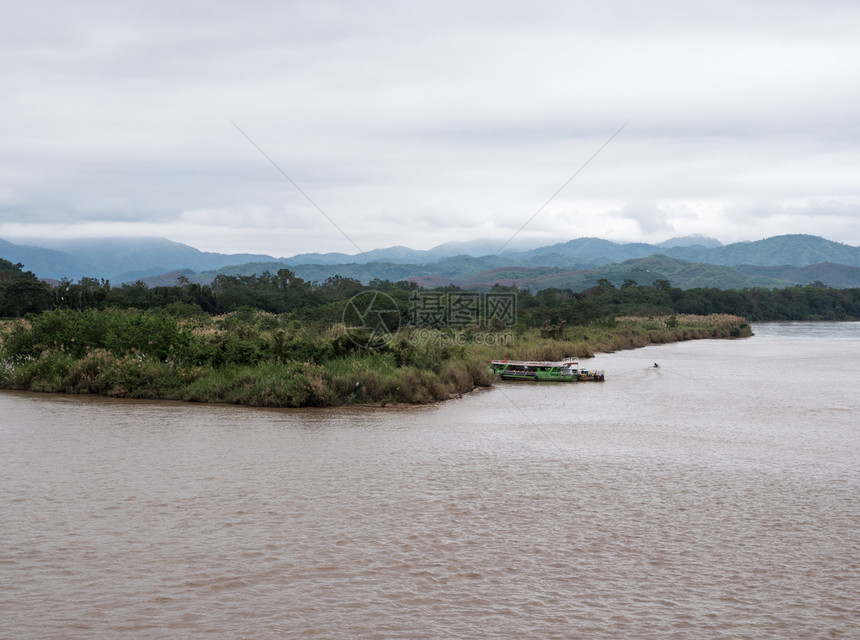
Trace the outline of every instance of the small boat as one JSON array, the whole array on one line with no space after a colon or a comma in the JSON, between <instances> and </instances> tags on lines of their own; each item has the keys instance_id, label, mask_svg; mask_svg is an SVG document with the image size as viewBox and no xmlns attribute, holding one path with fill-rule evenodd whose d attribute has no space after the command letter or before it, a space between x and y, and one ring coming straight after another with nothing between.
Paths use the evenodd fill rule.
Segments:
<instances>
[{"instance_id":1,"label":"small boat","mask_svg":"<svg viewBox=\"0 0 860 640\"><path fill-rule=\"evenodd\" d=\"M604 372L580 369L576 360L569 358L558 362L546 361L523 361L491 360L490 370L505 380L550 381L572 382L577 381L604 381Z\"/></svg>"}]
</instances>

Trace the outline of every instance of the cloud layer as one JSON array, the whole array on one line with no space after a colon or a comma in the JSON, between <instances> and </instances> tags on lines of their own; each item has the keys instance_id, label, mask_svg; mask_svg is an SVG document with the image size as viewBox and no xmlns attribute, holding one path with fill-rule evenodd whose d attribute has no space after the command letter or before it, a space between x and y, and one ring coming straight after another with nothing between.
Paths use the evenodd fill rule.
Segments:
<instances>
[{"instance_id":1,"label":"cloud layer","mask_svg":"<svg viewBox=\"0 0 860 640\"><path fill-rule=\"evenodd\" d=\"M569 2L291 2L245 7L232 3L9 3L0 26L0 109L0 237L51 235L160 235L208 250L265 252L277 255L405 244L417 248L482 236L507 240L625 121L630 123L523 230L520 237L550 241L588 235L628 241L658 241L674 235L704 233L728 241L751 240L782 233L810 233L860 245L860 66L860 42L856 37L860 8L853 2L730 2L599 3Z\"/></svg>"}]
</instances>

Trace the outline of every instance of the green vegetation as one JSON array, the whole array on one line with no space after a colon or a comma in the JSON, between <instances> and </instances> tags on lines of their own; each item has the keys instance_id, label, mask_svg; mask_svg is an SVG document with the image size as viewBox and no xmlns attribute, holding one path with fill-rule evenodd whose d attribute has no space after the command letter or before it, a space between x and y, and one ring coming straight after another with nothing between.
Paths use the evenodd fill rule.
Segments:
<instances>
[{"instance_id":1,"label":"green vegetation","mask_svg":"<svg viewBox=\"0 0 860 640\"><path fill-rule=\"evenodd\" d=\"M559 359L566 356L588 357L596 353L686 339L751 335L748 323L733 316L622 318L592 326L572 328L564 338L543 339L535 329L506 334L494 334L502 344L487 344L470 331L402 329L380 349L367 349L354 341L343 324L336 323L321 331L284 316L244 308L223 316L189 315L183 306L169 310L53 310L4 324L0 354L0 388L48 392L91 393L117 397L170 399L280 407L320 406L359 403L422 403L445 399L491 383L488 360L502 356L529 359Z\"/></svg>"},{"instance_id":2,"label":"green vegetation","mask_svg":"<svg viewBox=\"0 0 860 640\"><path fill-rule=\"evenodd\" d=\"M561 318L572 324L582 324L602 318L610 318L622 315L723 314L742 316L751 321L777 321L860 320L860 289L835 289L817 284L776 289L759 288L735 290L723 290L714 288L678 289L665 280L657 280L650 286L637 285L632 279L627 279L617 288L603 278L597 286L579 293L558 289L544 289L533 295L520 293L518 297L520 316L533 324L538 319Z\"/></svg>"},{"instance_id":3,"label":"green vegetation","mask_svg":"<svg viewBox=\"0 0 860 640\"><path fill-rule=\"evenodd\" d=\"M51 392L92 393L118 397L155 398L271 406L318 406L347 403L380 402L426 402L441 399L489 383L489 375L467 357L465 350L428 346L418 349L402 341L385 350L367 350L350 340L341 324L320 333L286 317L245 309L220 317L176 315L164 310L49 310L24 320L6 323L2 339L1 387Z\"/></svg>"},{"instance_id":4,"label":"green vegetation","mask_svg":"<svg viewBox=\"0 0 860 640\"><path fill-rule=\"evenodd\" d=\"M53 288L19 266L0 258L0 317L18 317L51 309L101 309L114 308L165 309L178 305L190 310L216 315L247 307L278 314L286 313L301 321L322 321L326 326L341 319L344 306L351 297L365 290L381 290L395 299L404 316L408 315L411 297L419 287L413 283L375 280L366 285L354 279L337 276L329 277L320 284L297 277L289 268L257 275L218 275L209 286L183 281L179 285L149 288L142 282L113 287L105 280L84 278L75 283L65 280ZM580 324L624 314L667 315L685 313L703 315L718 313L740 315L752 321L805 320L843 320L860 319L860 289L836 289L816 283L775 289L760 287L725 290L713 287L683 289L671 286L668 280L659 279L642 286L632 277L625 277L617 287L605 278L581 292L552 287L533 293L511 287L494 287L492 291L516 291L519 321L529 327L539 326L544 320L564 319L570 324ZM458 292L458 287L444 287L436 291Z\"/></svg>"},{"instance_id":5,"label":"green vegetation","mask_svg":"<svg viewBox=\"0 0 860 640\"><path fill-rule=\"evenodd\" d=\"M286 269L257 276L219 276L210 287L186 282L174 287L147 288L141 283L115 288L105 281L87 279L50 288L20 266L0 260L0 312L9 319L0 324L0 388L284 407L353 404L421 403L444 399L492 383L487 367L490 358L557 359L568 356L589 357L597 353L689 339L751 336L748 320L819 319L838 320L860 318L860 290L838 290L821 286L725 291L715 289L681 290L663 280L644 287L628 279L618 288L606 280L580 293L550 288L534 294L501 287L481 296L452 287L425 293L412 283L376 281L367 286L349 278L333 277L320 284L304 281ZM399 322L374 349L367 349L372 331L349 327L354 296L381 291ZM440 296L445 310L472 300L472 315L455 323L448 317L418 318L413 312L424 296ZM490 297L496 293L516 298L516 319L488 320Z\"/></svg>"}]
</instances>

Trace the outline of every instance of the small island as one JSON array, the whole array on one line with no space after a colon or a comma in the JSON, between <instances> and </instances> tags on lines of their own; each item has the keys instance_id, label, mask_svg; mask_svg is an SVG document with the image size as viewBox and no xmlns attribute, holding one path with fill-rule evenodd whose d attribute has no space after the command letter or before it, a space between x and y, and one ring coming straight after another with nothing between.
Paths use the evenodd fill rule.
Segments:
<instances>
[{"instance_id":1,"label":"small island","mask_svg":"<svg viewBox=\"0 0 860 640\"><path fill-rule=\"evenodd\" d=\"M257 311L243 310L216 317L171 315L168 311L115 310L57 310L3 324L0 388L57 393L86 393L117 397L228 403L270 407L298 407L355 404L415 404L447 399L493 383L489 362L500 355L527 360L557 360L567 357L589 358L599 353L691 339L751 336L750 326L743 318L727 315L618 318L603 326L571 327L564 338L542 338L536 328L512 333L477 334L461 331L401 329L385 343L371 348L356 341L342 322L321 330L289 321L285 327L280 316Z\"/></svg>"},{"instance_id":2,"label":"small island","mask_svg":"<svg viewBox=\"0 0 860 640\"><path fill-rule=\"evenodd\" d=\"M184 282L175 286L150 288L142 283L118 287L93 279L49 285L4 260L0 285L0 385L1 389L278 407L415 404L445 400L494 383L491 360L555 361L685 340L752 336L750 320L793 319L843 319L832 314L855 315L856 292L814 286L794 287L789 290L757 290L677 289L662 279L645 286L627 280L619 287L603 279L583 292L547 288L537 292L497 286L488 291L465 291L455 287L425 290L410 282L375 281L368 284L337 276L320 283L306 282L286 269L257 276L219 276L210 286Z\"/></svg>"},{"instance_id":3,"label":"small island","mask_svg":"<svg viewBox=\"0 0 860 640\"><path fill-rule=\"evenodd\" d=\"M348 404L419 404L452 398L494 382L488 363L499 356L530 360L557 360L566 357L589 358L600 353L689 339L746 337L752 333L745 319L729 315L648 317L618 317L600 324L568 327L564 337L542 338L538 327L508 332L478 333L468 330L402 328L374 347L363 344L342 322L321 328L256 310L245 309L213 317L203 314L186 315L164 310L112 309L83 311L63 309L3 322L0 346L0 388L54 393L95 394L116 397L227 403L271 407L334 406Z\"/></svg>"}]
</instances>

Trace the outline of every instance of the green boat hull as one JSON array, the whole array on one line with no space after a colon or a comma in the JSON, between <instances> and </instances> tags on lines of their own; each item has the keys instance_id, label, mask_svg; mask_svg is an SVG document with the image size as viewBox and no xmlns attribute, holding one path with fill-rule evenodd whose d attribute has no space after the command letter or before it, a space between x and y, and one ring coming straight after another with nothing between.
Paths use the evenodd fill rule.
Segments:
<instances>
[{"instance_id":1,"label":"green boat hull","mask_svg":"<svg viewBox=\"0 0 860 640\"><path fill-rule=\"evenodd\" d=\"M500 376L502 380L511 381L562 382L604 381L604 375L603 371L591 371L570 367L568 362L558 363L509 363L502 361L494 361L490 367L490 371Z\"/></svg>"}]
</instances>

